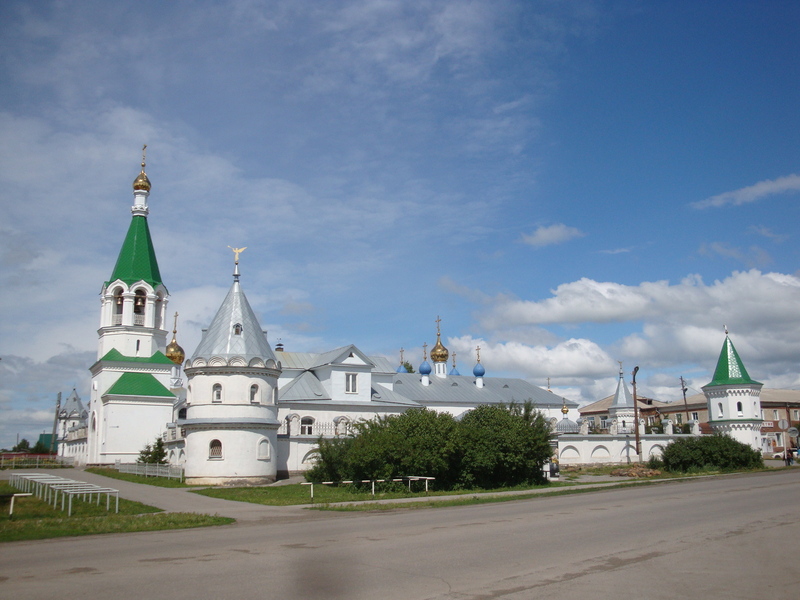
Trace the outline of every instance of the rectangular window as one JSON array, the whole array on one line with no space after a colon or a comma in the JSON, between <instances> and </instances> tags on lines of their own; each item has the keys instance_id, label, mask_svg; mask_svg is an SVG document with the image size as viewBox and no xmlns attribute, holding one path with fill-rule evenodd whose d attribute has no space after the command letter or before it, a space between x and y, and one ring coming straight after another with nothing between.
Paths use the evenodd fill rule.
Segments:
<instances>
[{"instance_id":1,"label":"rectangular window","mask_svg":"<svg viewBox=\"0 0 800 600\"><path fill-rule=\"evenodd\" d=\"M357 374L353 373L347 373L346 376L346 390L345 388L346 393L352 393L354 394L358 392L357 385Z\"/></svg>"},{"instance_id":2,"label":"rectangular window","mask_svg":"<svg viewBox=\"0 0 800 600\"><path fill-rule=\"evenodd\" d=\"M676 413L676 423L680 425L681 423L682 425L682 413Z\"/></svg>"},{"instance_id":3,"label":"rectangular window","mask_svg":"<svg viewBox=\"0 0 800 600\"><path fill-rule=\"evenodd\" d=\"M698 412L692 412L691 414L692 420L699 421L699 416Z\"/></svg>"},{"instance_id":4,"label":"rectangular window","mask_svg":"<svg viewBox=\"0 0 800 600\"><path fill-rule=\"evenodd\" d=\"M779 418L778 414L778 410L777 409L773 409L773 420L778 420Z\"/></svg>"},{"instance_id":5,"label":"rectangular window","mask_svg":"<svg viewBox=\"0 0 800 600\"><path fill-rule=\"evenodd\" d=\"M796 409L794 409L793 412L793 419L796 421L800 420L800 410Z\"/></svg>"},{"instance_id":6,"label":"rectangular window","mask_svg":"<svg viewBox=\"0 0 800 600\"><path fill-rule=\"evenodd\" d=\"M593 426L595 423L595 418L594 416L590 416L589 418L588 416L588 423Z\"/></svg>"}]
</instances>

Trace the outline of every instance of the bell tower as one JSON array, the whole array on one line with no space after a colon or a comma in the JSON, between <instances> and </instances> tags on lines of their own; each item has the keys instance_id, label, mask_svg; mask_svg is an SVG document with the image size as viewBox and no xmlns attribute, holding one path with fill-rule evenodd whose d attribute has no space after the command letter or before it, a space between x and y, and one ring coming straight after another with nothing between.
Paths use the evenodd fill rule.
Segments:
<instances>
[{"instance_id":1,"label":"bell tower","mask_svg":"<svg viewBox=\"0 0 800 600\"><path fill-rule=\"evenodd\" d=\"M90 368L92 379L89 414L87 462L91 464L108 464L116 461L133 462L145 444L152 444L170 420L174 394L168 389L173 363L165 356L167 332L164 327L168 292L162 281L147 221L149 211L147 203L152 185L145 171L145 146L143 150L141 171L133 183L134 204L131 209L132 219L110 278L103 285L101 293L101 309L97 361Z\"/></svg>"}]
</instances>

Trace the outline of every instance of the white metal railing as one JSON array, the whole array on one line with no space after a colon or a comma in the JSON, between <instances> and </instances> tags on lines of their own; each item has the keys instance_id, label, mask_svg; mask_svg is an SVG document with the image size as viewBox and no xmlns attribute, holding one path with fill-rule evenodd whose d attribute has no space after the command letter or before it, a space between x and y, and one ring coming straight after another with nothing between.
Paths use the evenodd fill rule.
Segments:
<instances>
[{"instance_id":1,"label":"white metal railing","mask_svg":"<svg viewBox=\"0 0 800 600\"><path fill-rule=\"evenodd\" d=\"M112 318L112 324L116 326L121 325L122 323L122 314L114 314Z\"/></svg>"},{"instance_id":2,"label":"white metal railing","mask_svg":"<svg viewBox=\"0 0 800 600\"><path fill-rule=\"evenodd\" d=\"M146 476L144 477L155 477L176 478L183 482L184 476L184 470L183 466L177 465L163 465L144 463L121 463L117 462L114 467L121 473L127 473Z\"/></svg>"},{"instance_id":3,"label":"white metal railing","mask_svg":"<svg viewBox=\"0 0 800 600\"><path fill-rule=\"evenodd\" d=\"M134 314L133 317L134 317L133 321L134 325L139 326L143 326L145 322L145 316L142 314Z\"/></svg>"},{"instance_id":4,"label":"white metal railing","mask_svg":"<svg viewBox=\"0 0 800 600\"><path fill-rule=\"evenodd\" d=\"M335 423L330 421L324 422L316 421L311 424L302 424L298 421L287 422L286 420L282 421L278 430L278 435L296 435L317 437L321 436L326 437L333 437L339 435L347 435L350 431L349 423L343 422Z\"/></svg>"}]
</instances>

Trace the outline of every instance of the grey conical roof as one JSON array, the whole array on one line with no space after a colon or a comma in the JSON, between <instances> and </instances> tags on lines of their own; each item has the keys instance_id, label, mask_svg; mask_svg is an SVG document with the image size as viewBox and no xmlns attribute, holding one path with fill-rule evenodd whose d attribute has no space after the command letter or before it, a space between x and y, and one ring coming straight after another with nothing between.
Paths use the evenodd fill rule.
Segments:
<instances>
[{"instance_id":1,"label":"grey conical roof","mask_svg":"<svg viewBox=\"0 0 800 600\"><path fill-rule=\"evenodd\" d=\"M275 357L267 339L240 285L237 265L234 275L234 281L228 293L194 353L192 360L202 357L208 360L213 357L221 357L229 360L234 357L241 357L248 362L254 358L260 358L266 361Z\"/></svg>"},{"instance_id":2,"label":"grey conical roof","mask_svg":"<svg viewBox=\"0 0 800 600\"><path fill-rule=\"evenodd\" d=\"M84 411L84 407L80 398L74 388L71 393L61 406L59 415L63 418L71 417L75 418L79 418Z\"/></svg>"},{"instance_id":3,"label":"grey conical roof","mask_svg":"<svg viewBox=\"0 0 800 600\"><path fill-rule=\"evenodd\" d=\"M611 407L612 408L633 408L634 406L632 396L627 388L623 379L623 374L621 370L620 372L618 384Z\"/></svg>"}]
</instances>

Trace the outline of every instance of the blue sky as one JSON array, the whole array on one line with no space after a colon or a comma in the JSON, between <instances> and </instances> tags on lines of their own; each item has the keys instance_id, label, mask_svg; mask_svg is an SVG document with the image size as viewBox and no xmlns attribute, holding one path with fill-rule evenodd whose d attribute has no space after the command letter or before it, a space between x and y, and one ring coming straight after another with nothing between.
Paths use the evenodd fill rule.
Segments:
<instances>
[{"instance_id":1,"label":"blue sky","mask_svg":"<svg viewBox=\"0 0 800 600\"><path fill-rule=\"evenodd\" d=\"M478 343L488 374L521 376L584 404L613 393L619 359L628 373L638 364L640 391L663 400L678 399L681 374L694 392L709 381L727 326L751 376L773 387L800 387L800 280L797 229L800 194L800 6L795 2L511 2L277 2L250 0L237 2L5 2L0 5L0 192L4 217L0 225L0 447L50 429L56 392L88 394L88 367L95 359L100 287L110 274L126 230L142 144L148 144L148 174L153 184L149 220L164 281L171 292L169 312L180 312L179 341L191 353L231 283L232 247L247 247L241 258L242 284L273 345L280 339L288 350L315 351L350 344L397 361L399 347L418 366L423 342L435 343L435 317L441 314L443 338L463 373L471 371Z\"/></svg>"}]
</instances>

